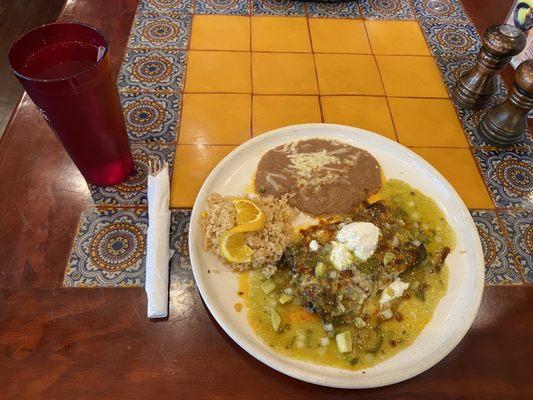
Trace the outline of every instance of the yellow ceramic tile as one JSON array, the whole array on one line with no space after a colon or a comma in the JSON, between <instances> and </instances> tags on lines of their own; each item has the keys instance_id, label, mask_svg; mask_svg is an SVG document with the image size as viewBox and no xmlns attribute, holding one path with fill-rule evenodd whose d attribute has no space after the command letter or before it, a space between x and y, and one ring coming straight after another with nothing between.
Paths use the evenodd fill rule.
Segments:
<instances>
[{"instance_id":1,"label":"yellow ceramic tile","mask_svg":"<svg viewBox=\"0 0 533 400\"><path fill-rule=\"evenodd\" d=\"M196 198L198 192L205 179L211 171L235 146L216 146L194 145L178 145L176 150L171 185L171 194L170 205L175 208L188 207L192 207Z\"/></svg>"},{"instance_id":2,"label":"yellow ceramic tile","mask_svg":"<svg viewBox=\"0 0 533 400\"><path fill-rule=\"evenodd\" d=\"M495 208L479 173L472 155L468 149L438 148L413 148L413 150L435 167L449 181L459 194L465 203L469 208Z\"/></svg>"},{"instance_id":3,"label":"yellow ceramic tile","mask_svg":"<svg viewBox=\"0 0 533 400\"><path fill-rule=\"evenodd\" d=\"M316 54L315 59L318 77L319 86L321 94L352 94L375 95L383 95L384 91L376 64L373 56L369 55L337 54Z\"/></svg>"},{"instance_id":4,"label":"yellow ceramic tile","mask_svg":"<svg viewBox=\"0 0 533 400\"><path fill-rule=\"evenodd\" d=\"M251 93L250 58L250 53L245 52L203 51L189 51L186 76L185 92L208 92L231 93Z\"/></svg>"},{"instance_id":5,"label":"yellow ceramic tile","mask_svg":"<svg viewBox=\"0 0 533 400\"><path fill-rule=\"evenodd\" d=\"M252 65L253 87L254 93L261 94L317 94L318 90L316 80L313 57L313 54L280 53L252 53Z\"/></svg>"},{"instance_id":6,"label":"yellow ceramic tile","mask_svg":"<svg viewBox=\"0 0 533 400\"><path fill-rule=\"evenodd\" d=\"M225 50L250 51L250 17L236 16L208 15L197 15L193 16L190 47L193 50Z\"/></svg>"},{"instance_id":7,"label":"yellow ceramic tile","mask_svg":"<svg viewBox=\"0 0 533 400\"><path fill-rule=\"evenodd\" d=\"M352 126L364 129L380 134L396 141L396 137L386 98L382 97L362 96L323 96L321 99L324 116L324 122Z\"/></svg>"},{"instance_id":8,"label":"yellow ceramic tile","mask_svg":"<svg viewBox=\"0 0 533 400\"><path fill-rule=\"evenodd\" d=\"M185 94L183 98L183 105L178 144L240 144L250 138L251 120L251 95L245 94Z\"/></svg>"},{"instance_id":9,"label":"yellow ceramic tile","mask_svg":"<svg viewBox=\"0 0 533 400\"><path fill-rule=\"evenodd\" d=\"M318 97L314 96L254 96L253 101L253 132L254 136L258 135L267 131L289 125L304 123L322 122Z\"/></svg>"},{"instance_id":10,"label":"yellow ceramic tile","mask_svg":"<svg viewBox=\"0 0 533 400\"><path fill-rule=\"evenodd\" d=\"M370 42L374 54L393 55L431 55L422 32L417 21L392 21L366 20L364 22Z\"/></svg>"},{"instance_id":11,"label":"yellow ceramic tile","mask_svg":"<svg viewBox=\"0 0 533 400\"><path fill-rule=\"evenodd\" d=\"M377 61L387 96L412 97L434 97L447 98L448 94L444 85L437 67L432 57L412 56L376 56Z\"/></svg>"},{"instance_id":12,"label":"yellow ceramic tile","mask_svg":"<svg viewBox=\"0 0 533 400\"><path fill-rule=\"evenodd\" d=\"M450 100L446 99L427 99L405 98L389 98L389 103L394 122L400 143L407 146L430 147L461 147L468 148L468 144L454 108Z\"/></svg>"},{"instance_id":13,"label":"yellow ceramic tile","mask_svg":"<svg viewBox=\"0 0 533 400\"><path fill-rule=\"evenodd\" d=\"M258 17L252 17L251 23L252 39L252 51L296 52L311 52L311 46L307 22L306 18L296 17L273 17L262 16Z\"/></svg>"},{"instance_id":14,"label":"yellow ceramic tile","mask_svg":"<svg viewBox=\"0 0 533 400\"><path fill-rule=\"evenodd\" d=\"M365 30L364 24L361 20L345 19L332 19L310 18L309 23L311 34L313 50L316 52L347 53L372 54Z\"/></svg>"}]
</instances>

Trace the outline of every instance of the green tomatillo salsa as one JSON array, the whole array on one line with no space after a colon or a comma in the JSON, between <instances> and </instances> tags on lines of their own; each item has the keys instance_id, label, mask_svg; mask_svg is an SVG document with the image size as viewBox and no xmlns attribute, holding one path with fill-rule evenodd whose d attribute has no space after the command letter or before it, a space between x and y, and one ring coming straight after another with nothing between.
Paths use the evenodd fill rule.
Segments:
<instances>
[{"instance_id":1,"label":"green tomatillo salsa","mask_svg":"<svg viewBox=\"0 0 533 400\"><path fill-rule=\"evenodd\" d=\"M455 245L455 235L441 211L432 199L400 180L388 180L371 204L365 203L348 215L321 222L317 225L300 231L299 242L287 248L274 274L267 278L261 269L241 274L240 288L246 307L248 320L257 335L274 350L287 356L324 365L348 369L362 369L370 367L390 357L411 344L431 319L440 300L447 291L448 273L445 258ZM342 232L352 227L368 228L370 223L380 234L371 256L350 251L348 238L344 243Z\"/></svg>"}]
</instances>

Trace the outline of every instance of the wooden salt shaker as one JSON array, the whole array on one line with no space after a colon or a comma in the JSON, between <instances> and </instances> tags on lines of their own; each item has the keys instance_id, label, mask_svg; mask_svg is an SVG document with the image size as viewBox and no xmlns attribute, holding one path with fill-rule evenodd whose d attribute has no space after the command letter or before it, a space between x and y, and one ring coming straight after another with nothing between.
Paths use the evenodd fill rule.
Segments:
<instances>
[{"instance_id":1,"label":"wooden salt shaker","mask_svg":"<svg viewBox=\"0 0 533 400\"><path fill-rule=\"evenodd\" d=\"M523 140L528 128L527 116L530 110L533 109L533 60L526 60L520 64L516 71L515 81L509 92L508 98L502 103L489 110L483 117L478 128L480 135L490 142L499 145L510 145L519 142Z\"/></svg>"},{"instance_id":2,"label":"wooden salt shaker","mask_svg":"<svg viewBox=\"0 0 533 400\"><path fill-rule=\"evenodd\" d=\"M484 108L488 103L491 97L496 91L496 83L494 77L496 73L500 70L510 61L512 57L520 53L524 48L526 44L526 38L523 32L511 25L493 25L486 30L483 36L483 47L478 55L476 65L468 72L463 75L457 82L452 94L452 100L460 107L473 110L479 110Z\"/></svg>"}]
</instances>

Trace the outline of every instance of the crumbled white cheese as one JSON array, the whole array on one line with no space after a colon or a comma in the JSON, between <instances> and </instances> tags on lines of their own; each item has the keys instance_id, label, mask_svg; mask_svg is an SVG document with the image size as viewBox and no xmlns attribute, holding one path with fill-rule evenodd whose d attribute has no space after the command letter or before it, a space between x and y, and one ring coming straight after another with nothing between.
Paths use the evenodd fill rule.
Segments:
<instances>
[{"instance_id":1,"label":"crumbled white cheese","mask_svg":"<svg viewBox=\"0 0 533 400\"><path fill-rule=\"evenodd\" d=\"M353 255L346 245L344 245L334 241L330 243L334 246L330 255L330 260L335 268L342 271L347 269L353 263L354 259Z\"/></svg>"},{"instance_id":2,"label":"crumbled white cheese","mask_svg":"<svg viewBox=\"0 0 533 400\"><path fill-rule=\"evenodd\" d=\"M386 308L381 314L384 319L387 320L391 319L393 317L393 313L391 309L390 308Z\"/></svg>"},{"instance_id":3,"label":"crumbled white cheese","mask_svg":"<svg viewBox=\"0 0 533 400\"><path fill-rule=\"evenodd\" d=\"M409 287L409 283L404 282L399 278L395 279L388 287L383 290L382 295L380 299L380 304L382 305L402 296L405 290Z\"/></svg>"},{"instance_id":4,"label":"crumbled white cheese","mask_svg":"<svg viewBox=\"0 0 533 400\"><path fill-rule=\"evenodd\" d=\"M309 247L311 251L317 251L319 247L319 245L317 241L315 240L311 240L309 244Z\"/></svg>"},{"instance_id":5,"label":"crumbled white cheese","mask_svg":"<svg viewBox=\"0 0 533 400\"><path fill-rule=\"evenodd\" d=\"M364 261L373 255L377 247L380 231L378 227L371 223L367 222L355 222L344 226L337 233L336 237L339 242L345 244L347 248L354 252L355 255L360 259Z\"/></svg>"},{"instance_id":6,"label":"crumbled white cheese","mask_svg":"<svg viewBox=\"0 0 533 400\"><path fill-rule=\"evenodd\" d=\"M288 295L293 295L293 289L290 287L288 287L284 289L283 292Z\"/></svg>"},{"instance_id":7,"label":"crumbled white cheese","mask_svg":"<svg viewBox=\"0 0 533 400\"><path fill-rule=\"evenodd\" d=\"M298 186L306 185L319 186L322 184L333 181L337 176L341 168L336 168L332 165L339 165L342 163L340 158L330 153L324 149L320 151L312 153L302 153L293 148L287 156L291 163L287 167L287 169L292 170L294 175L296 178ZM321 171L323 174L317 174L317 171Z\"/></svg>"}]
</instances>

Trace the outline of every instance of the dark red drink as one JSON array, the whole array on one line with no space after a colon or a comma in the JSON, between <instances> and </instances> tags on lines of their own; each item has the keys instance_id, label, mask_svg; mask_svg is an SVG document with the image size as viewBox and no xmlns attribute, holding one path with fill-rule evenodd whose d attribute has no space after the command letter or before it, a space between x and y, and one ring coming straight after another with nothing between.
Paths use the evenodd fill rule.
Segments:
<instances>
[{"instance_id":1,"label":"dark red drink","mask_svg":"<svg viewBox=\"0 0 533 400\"><path fill-rule=\"evenodd\" d=\"M96 185L113 185L121 182L132 172L132 158L117 90L109 62L107 42L101 33L96 29L87 25L68 23L46 25L29 32L14 43L9 52L9 62L12 70L26 91L63 144L68 153L87 181Z\"/></svg>"}]
</instances>

